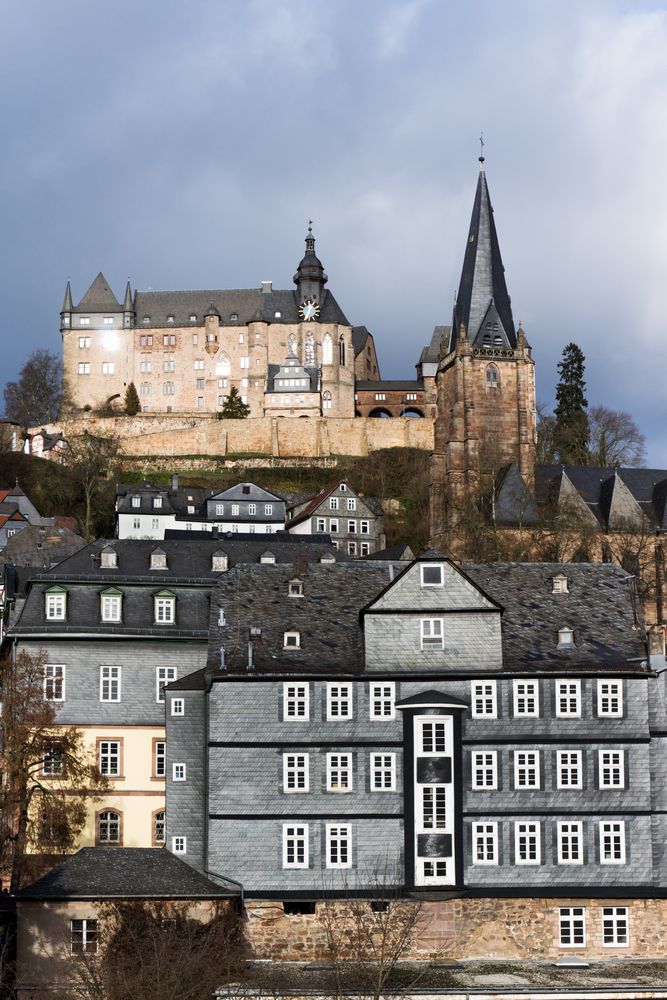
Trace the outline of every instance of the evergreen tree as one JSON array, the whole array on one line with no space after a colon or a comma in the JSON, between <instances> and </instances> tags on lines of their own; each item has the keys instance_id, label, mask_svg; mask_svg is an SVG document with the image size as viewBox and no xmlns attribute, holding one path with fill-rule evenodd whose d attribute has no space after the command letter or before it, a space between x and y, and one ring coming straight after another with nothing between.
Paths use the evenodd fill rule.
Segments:
<instances>
[{"instance_id":1,"label":"evergreen tree","mask_svg":"<svg viewBox=\"0 0 667 1000\"><path fill-rule=\"evenodd\" d=\"M587 465L589 448L589 424L587 412L588 403L585 394L585 358L580 348L575 343L569 343L563 350L562 359L557 366L560 380L556 388L555 428L553 441L554 449L559 461L564 464Z\"/></svg>"},{"instance_id":2,"label":"evergreen tree","mask_svg":"<svg viewBox=\"0 0 667 1000\"><path fill-rule=\"evenodd\" d=\"M243 419L248 417L250 413L250 408L240 397L236 386L232 386L229 394L219 415L223 419Z\"/></svg>"},{"instance_id":3,"label":"evergreen tree","mask_svg":"<svg viewBox=\"0 0 667 1000\"><path fill-rule=\"evenodd\" d=\"M136 415L141 409L139 397L134 383L131 381L126 390L125 397L125 413L130 416Z\"/></svg>"}]
</instances>

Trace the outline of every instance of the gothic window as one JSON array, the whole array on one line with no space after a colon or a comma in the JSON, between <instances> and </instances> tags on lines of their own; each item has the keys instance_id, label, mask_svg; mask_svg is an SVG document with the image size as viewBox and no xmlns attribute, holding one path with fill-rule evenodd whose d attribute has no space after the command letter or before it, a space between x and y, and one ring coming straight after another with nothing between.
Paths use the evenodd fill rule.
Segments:
<instances>
[{"instance_id":1,"label":"gothic window","mask_svg":"<svg viewBox=\"0 0 667 1000\"><path fill-rule=\"evenodd\" d=\"M305 345L305 366L314 366L315 362L315 350L313 336L309 333L306 338Z\"/></svg>"},{"instance_id":2,"label":"gothic window","mask_svg":"<svg viewBox=\"0 0 667 1000\"><path fill-rule=\"evenodd\" d=\"M331 409L332 405L332 395L330 391L326 390L323 394L323 400L322 405L323 409Z\"/></svg>"},{"instance_id":3,"label":"gothic window","mask_svg":"<svg viewBox=\"0 0 667 1000\"><path fill-rule=\"evenodd\" d=\"M339 362L340 366L345 366L345 342L341 336L339 343Z\"/></svg>"},{"instance_id":4,"label":"gothic window","mask_svg":"<svg viewBox=\"0 0 667 1000\"><path fill-rule=\"evenodd\" d=\"M216 376L219 378L225 378L229 377L231 368L230 359L228 355L224 352L222 352L216 364Z\"/></svg>"},{"instance_id":5,"label":"gothic window","mask_svg":"<svg viewBox=\"0 0 667 1000\"><path fill-rule=\"evenodd\" d=\"M331 337L328 333L323 337L322 348L322 361L323 365L331 365L333 362L333 346Z\"/></svg>"},{"instance_id":6,"label":"gothic window","mask_svg":"<svg viewBox=\"0 0 667 1000\"><path fill-rule=\"evenodd\" d=\"M487 389L493 390L497 390L500 384L498 368L493 364L489 364L486 369L486 383Z\"/></svg>"}]
</instances>

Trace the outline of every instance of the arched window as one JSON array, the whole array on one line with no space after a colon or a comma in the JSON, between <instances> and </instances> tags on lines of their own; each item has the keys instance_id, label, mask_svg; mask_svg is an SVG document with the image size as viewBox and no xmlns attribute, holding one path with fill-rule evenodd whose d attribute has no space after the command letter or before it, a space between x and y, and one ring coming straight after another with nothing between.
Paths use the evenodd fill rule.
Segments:
<instances>
[{"instance_id":1,"label":"arched window","mask_svg":"<svg viewBox=\"0 0 667 1000\"><path fill-rule=\"evenodd\" d=\"M500 384L499 379L499 374L497 366L493 364L489 364L486 369L486 383L487 389L497 390Z\"/></svg>"},{"instance_id":2,"label":"arched window","mask_svg":"<svg viewBox=\"0 0 667 1000\"><path fill-rule=\"evenodd\" d=\"M315 362L315 353L314 340L312 334L308 333L306 337L305 346L305 366L314 366Z\"/></svg>"},{"instance_id":3,"label":"arched window","mask_svg":"<svg viewBox=\"0 0 667 1000\"><path fill-rule=\"evenodd\" d=\"M97 819L97 841L98 845L117 845L121 844L121 813L114 811L106 810L99 813Z\"/></svg>"},{"instance_id":4,"label":"arched window","mask_svg":"<svg viewBox=\"0 0 667 1000\"><path fill-rule=\"evenodd\" d=\"M153 813L153 823L152 838L154 846L163 845L166 839L165 814L164 809Z\"/></svg>"},{"instance_id":5,"label":"arched window","mask_svg":"<svg viewBox=\"0 0 667 1000\"><path fill-rule=\"evenodd\" d=\"M345 366L345 343L343 338L341 336L339 343L339 362L340 366Z\"/></svg>"},{"instance_id":6,"label":"arched window","mask_svg":"<svg viewBox=\"0 0 667 1000\"><path fill-rule=\"evenodd\" d=\"M328 333L323 337L322 348L322 361L323 365L329 365L333 364L333 346L331 337Z\"/></svg>"},{"instance_id":7,"label":"arched window","mask_svg":"<svg viewBox=\"0 0 667 1000\"><path fill-rule=\"evenodd\" d=\"M230 359L228 355L223 351L220 355L216 364L216 376L224 378L229 377L231 368Z\"/></svg>"},{"instance_id":8,"label":"arched window","mask_svg":"<svg viewBox=\"0 0 667 1000\"><path fill-rule=\"evenodd\" d=\"M323 393L322 402L322 406L323 410L332 409L332 396L331 391L327 390Z\"/></svg>"},{"instance_id":9,"label":"arched window","mask_svg":"<svg viewBox=\"0 0 667 1000\"><path fill-rule=\"evenodd\" d=\"M291 334L288 339L288 354L292 354L297 355L297 341L295 335Z\"/></svg>"}]
</instances>

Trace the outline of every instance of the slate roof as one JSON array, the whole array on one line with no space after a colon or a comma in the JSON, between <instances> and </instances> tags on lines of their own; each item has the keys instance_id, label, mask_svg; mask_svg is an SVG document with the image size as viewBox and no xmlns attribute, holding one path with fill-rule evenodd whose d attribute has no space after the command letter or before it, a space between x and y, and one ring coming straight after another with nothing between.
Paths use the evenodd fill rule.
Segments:
<instances>
[{"instance_id":1,"label":"slate roof","mask_svg":"<svg viewBox=\"0 0 667 1000\"><path fill-rule=\"evenodd\" d=\"M423 391L424 386L422 380L386 380L361 380L356 382L355 389L361 391L407 391L418 392Z\"/></svg>"},{"instance_id":2,"label":"slate roof","mask_svg":"<svg viewBox=\"0 0 667 1000\"><path fill-rule=\"evenodd\" d=\"M48 528L32 525L25 525L20 532L9 538L5 549L0 554L0 559L17 566L32 568L34 571L49 568L87 545L86 541L80 536L66 527L57 526Z\"/></svg>"},{"instance_id":3,"label":"slate roof","mask_svg":"<svg viewBox=\"0 0 667 1000\"><path fill-rule=\"evenodd\" d=\"M261 288L251 289L222 289L167 291L135 291L134 305L137 329L144 326L144 317L150 317L148 328L200 326L211 305L219 312L222 326L243 326L254 321L285 324L300 323L298 296L296 290L273 290L265 293ZM334 323L350 326L348 321L330 290L323 289L321 293L319 322ZM195 322L190 321L191 314L198 316ZM166 321L168 316L174 316L173 322ZM238 316L237 320L230 319L233 314Z\"/></svg>"},{"instance_id":4,"label":"slate roof","mask_svg":"<svg viewBox=\"0 0 667 1000\"><path fill-rule=\"evenodd\" d=\"M442 339L448 344L451 333L451 326L443 325L435 325L432 336L429 344L422 349L419 361L420 364L427 363L437 364L439 360L440 346Z\"/></svg>"},{"instance_id":5,"label":"slate roof","mask_svg":"<svg viewBox=\"0 0 667 1000\"><path fill-rule=\"evenodd\" d=\"M351 496L358 500L361 505L362 509L355 512L357 517L362 512L364 505L374 516L384 516L384 511L380 503L376 498L363 496L353 491L346 482L346 480L339 480L323 488L319 492L308 499L305 507L301 510L291 519L287 521L288 528L303 522L314 515L325 501L344 483L348 486ZM347 514L347 510L341 508L337 513L341 517ZM327 508L327 514L331 513Z\"/></svg>"},{"instance_id":6,"label":"slate roof","mask_svg":"<svg viewBox=\"0 0 667 1000\"><path fill-rule=\"evenodd\" d=\"M602 528L618 527L624 519L640 528L645 517L647 526L662 531L667 530L667 470L640 468L607 468L553 465L536 465L536 493L539 501L544 502L551 498L556 499L565 476Z\"/></svg>"},{"instance_id":7,"label":"slate roof","mask_svg":"<svg viewBox=\"0 0 667 1000\"><path fill-rule=\"evenodd\" d=\"M198 513L208 497L214 492L210 489L183 486L175 489L165 486L156 485L146 482L138 484L128 485L116 485L116 512L121 513L136 514L149 513L156 517L174 514L188 514L188 506L194 506ZM160 497L162 501L161 507L153 508L153 497ZM132 497L139 497L140 502L139 506L132 506Z\"/></svg>"},{"instance_id":8,"label":"slate roof","mask_svg":"<svg viewBox=\"0 0 667 1000\"><path fill-rule=\"evenodd\" d=\"M359 355L364 349L368 338L372 336L366 327L362 325L352 327L352 343L355 357Z\"/></svg>"},{"instance_id":9,"label":"slate roof","mask_svg":"<svg viewBox=\"0 0 667 1000\"><path fill-rule=\"evenodd\" d=\"M381 550L377 550L368 556L361 557L367 560L411 561L415 558L409 543L404 542L398 542Z\"/></svg>"},{"instance_id":10,"label":"slate roof","mask_svg":"<svg viewBox=\"0 0 667 1000\"><path fill-rule=\"evenodd\" d=\"M95 312L115 312L122 311L122 306L116 298L103 274L99 272L79 303L71 310L76 313Z\"/></svg>"},{"instance_id":11,"label":"slate roof","mask_svg":"<svg viewBox=\"0 0 667 1000\"><path fill-rule=\"evenodd\" d=\"M18 900L80 900L149 898L160 899L217 899L234 897L240 894L239 887L225 880L222 885L208 879L168 850L159 848L87 847L78 851L38 880L17 893Z\"/></svg>"}]
</instances>

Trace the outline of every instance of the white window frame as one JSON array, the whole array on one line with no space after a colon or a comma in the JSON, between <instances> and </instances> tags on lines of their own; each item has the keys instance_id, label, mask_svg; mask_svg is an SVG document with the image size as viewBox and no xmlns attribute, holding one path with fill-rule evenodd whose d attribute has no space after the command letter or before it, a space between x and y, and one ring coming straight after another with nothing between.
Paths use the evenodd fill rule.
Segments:
<instances>
[{"instance_id":1,"label":"white window frame","mask_svg":"<svg viewBox=\"0 0 667 1000\"><path fill-rule=\"evenodd\" d=\"M472 822L472 861L474 866L497 866L499 862L498 822Z\"/></svg>"},{"instance_id":2,"label":"white window frame","mask_svg":"<svg viewBox=\"0 0 667 1000\"><path fill-rule=\"evenodd\" d=\"M418 756L438 757L452 753L452 749L450 742L450 730L449 719L444 716L431 716L417 719L417 731L418 737L416 751ZM427 743L431 743L431 749L427 749Z\"/></svg>"},{"instance_id":3,"label":"white window frame","mask_svg":"<svg viewBox=\"0 0 667 1000\"><path fill-rule=\"evenodd\" d=\"M181 697L171 699L170 707L171 717L185 717L185 700Z\"/></svg>"},{"instance_id":4,"label":"white window frame","mask_svg":"<svg viewBox=\"0 0 667 1000\"><path fill-rule=\"evenodd\" d=\"M555 714L557 718L580 718L582 701L581 692L581 680L577 679L560 679L555 682Z\"/></svg>"},{"instance_id":5,"label":"white window frame","mask_svg":"<svg viewBox=\"0 0 667 1000\"><path fill-rule=\"evenodd\" d=\"M156 740L153 744L153 764L154 776L158 778L166 778L166 740Z\"/></svg>"},{"instance_id":6,"label":"white window frame","mask_svg":"<svg viewBox=\"0 0 667 1000\"><path fill-rule=\"evenodd\" d=\"M421 650L444 650L444 618L420 618L420 630Z\"/></svg>"},{"instance_id":7,"label":"white window frame","mask_svg":"<svg viewBox=\"0 0 667 1000\"><path fill-rule=\"evenodd\" d=\"M394 681L385 681L381 682L369 682L369 717L371 721L390 721L396 718L395 706L396 692L396 685Z\"/></svg>"},{"instance_id":8,"label":"white window frame","mask_svg":"<svg viewBox=\"0 0 667 1000\"><path fill-rule=\"evenodd\" d=\"M309 778L310 762L308 753L296 752L285 752L283 756L283 792L287 794L301 794L310 792Z\"/></svg>"},{"instance_id":9,"label":"white window frame","mask_svg":"<svg viewBox=\"0 0 667 1000\"><path fill-rule=\"evenodd\" d=\"M626 906L602 906L602 943L604 948L628 948L630 943L630 908Z\"/></svg>"},{"instance_id":10,"label":"white window frame","mask_svg":"<svg viewBox=\"0 0 667 1000\"><path fill-rule=\"evenodd\" d=\"M473 680L471 683L471 714L473 718L498 718L498 709L497 682L494 680Z\"/></svg>"},{"instance_id":11,"label":"white window frame","mask_svg":"<svg viewBox=\"0 0 667 1000\"><path fill-rule=\"evenodd\" d=\"M326 867L330 869L346 869L352 867L352 833L350 824L326 823ZM340 854L345 852L345 860L340 860ZM337 854L337 860L333 859Z\"/></svg>"},{"instance_id":12,"label":"white window frame","mask_svg":"<svg viewBox=\"0 0 667 1000\"><path fill-rule=\"evenodd\" d=\"M339 510L339 499L336 497L330 497L329 510Z\"/></svg>"},{"instance_id":13,"label":"white window frame","mask_svg":"<svg viewBox=\"0 0 667 1000\"><path fill-rule=\"evenodd\" d=\"M568 821L557 821L557 864L562 865L583 865L584 857L583 823L579 821ZM573 853L577 856L572 857Z\"/></svg>"},{"instance_id":14,"label":"white window frame","mask_svg":"<svg viewBox=\"0 0 667 1000\"><path fill-rule=\"evenodd\" d=\"M451 784L418 784L415 806L415 812L418 831L435 834L448 832L451 828L451 812L453 805L453 790Z\"/></svg>"},{"instance_id":15,"label":"white window frame","mask_svg":"<svg viewBox=\"0 0 667 1000\"><path fill-rule=\"evenodd\" d=\"M44 700L51 702L64 702L66 690L66 666L62 664L52 664L48 663L44 665L44 677L43 686ZM60 694L55 693L59 688ZM50 695L49 690L52 692Z\"/></svg>"},{"instance_id":16,"label":"white window frame","mask_svg":"<svg viewBox=\"0 0 667 1000\"><path fill-rule=\"evenodd\" d=\"M396 752L375 752L370 754L370 788L372 792L383 791L396 791ZM387 778L389 779L389 784L385 783Z\"/></svg>"},{"instance_id":17,"label":"white window frame","mask_svg":"<svg viewBox=\"0 0 667 1000\"><path fill-rule=\"evenodd\" d=\"M514 776L514 786L515 790L533 791L540 790L541 785L540 764L540 750L513 750Z\"/></svg>"},{"instance_id":18,"label":"white window frame","mask_svg":"<svg viewBox=\"0 0 667 1000\"><path fill-rule=\"evenodd\" d=\"M351 752L339 752L326 753L326 786L327 792L339 794L345 794L353 790L353 756ZM341 782L341 777L347 777L347 782Z\"/></svg>"},{"instance_id":19,"label":"white window frame","mask_svg":"<svg viewBox=\"0 0 667 1000\"><path fill-rule=\"evenodd\" d=\"M583 762L581 750L558 750L556 757L556 787L560 790L581 790L583 787ZM569 780L574 776L576 777L576 781ZM566 776L566 780L562 781L564 776Z\"/></svg>"},{"instance_id":20,"label":"white window frame","mask_svg":"<svg viewBox=\"0 0 667 1000\"><path fill-rule=\"evenodd\" d=\"M156 624L175 624L175 606L176 602L175 597L156 597L154 599L154 616Z\"/></svg>"},{"instance_id":21,"label":"white window frame","mask_svg":"<svg viewBox=\"0 0 667 1000\"><path fill-rule=\"evenodd\" d=\"M473 791L490 791L498 789L498 752L494 750L481 750L471 752L471 786Z\"/></svg>"},{"instance_id":22,"label":"white window frame","mask_svg":"<svg viewBox=\"0 0 667 1000\"><path fill-rule=\"evenodd\" d=\"M347 497L347 511L356 511L356 499L351 497Z\"/></svg>"},{"instance_id":23,"label":"white window frame","mask_svg":"<svg viewBox=\"0 0 667 1000\"><path fill-rule=\"evenodd\" d=\"M294 631L293 630L284 632L283 641L283 648L288 649L301 649L300 636L300 632Z\"/></svg>"},{"instance_id":24,"label":"white window frame","mask_svg":"<svg viewBox=\"0 0 667 1000\"><path fill-rule=\"evenodd\" d=\"M559 947L564 948L585 948L587 943L586 920L586 907L580 906L559 907L558 913L559 935Z\"/></svg>"},{"instance_id":25,"label":"white window frame","mask_svg":"<svg viewBox=\"0 0 667 1000\"><path fill-rule=\"evenodd\" d=\"M101 618L103 622L121 622L122 618L122 596L117 594L106 594L102 593L100 598L101 602Z\"/></svg>"},{"instance_id":26,"label":"white window frame","mask_svg":"<svg viewBox=\"0 0 667 1000\"><path fill-rule=\"evenodd\" d=\"M535 680L519 679L513 680L513 714L515 718L539 718L540 705L539 704L539 681Z\"/></svg>"},{"instance_id":27,"label":"white window frame","mask_svg":"<svg viewBox=\"0 0 667 1000\"><path fill-rule=\"evenodd\" d=\"M625 788L625 755L623 750L600 749L598 752L598 786L600 790L617 790ZM615 776L615 772L618 773L618 781L603 780L607 771L610 779ZM609 757L609 761L605 761L605 757Z\"/></svg>"},{"instance_id":28,"label":"white window frame","mask_svg":"<svg viewBox=\"0 0 667 1000\"><path fill-rule=\"evenodd\" d=\"M305 722L309 721L309 712L310 690L308 682L295 682L285 681L283 684L283 720L287 722Z\"/></svg>"},{"instance_id":29,"label":"white window frame","mask_svg":"<svg viewBox=\"0 0 667 1000\"><path fill-rule=\"evenodd\" d=\"M164 687L177 679L177 667L173 666L156 666L156 703L165 703L165 696Z\"/></svg>"},{"instance_id":30,"label":"white window frame","mask_svg":"<svg viewBox=\"0 0 667 1000\"><path fill-rule=\"evenodd\" d=\"M177 836L172 836L172 853L182 855L187 853L187 837L185 836L175 835Z\"/></svg>"},{"instance_id":31,"label":"white window frame","mask_svg":"<svg viewBox=\"0 0 667 1000\"><path fill-rule=\"evenodd\" d=\"M309 865L309 825L301 823L284 823L282 827L283 869L307 869ZM294 853L294 860L289 860L290 845ZM300 860L298 856L300 852L302 856Z\"/></svg>"},{"instance_id":32,"label":"white window frame","mask_svg":"<svg viewBox=\"0 0 667 1000\"><path fill-rule=\"evenodd\" d=\"M98 765L99 773L107 777L114 778L121 777L122 773L121 769L122 765L122 741L119 739L105 739L98 742ZM102 762L106 760L107 771L104 770ZM115 770L111 770L111 768L115 761Z\"/></svg>"},{"instance_id":33,"label":"white window frame","mask_svg":"<svg viewBox=\"0 0 667 1000\"><path fill-rule=\"evenodd\" d=\"M606 680L598 679L597 684L597 713L598 717L604 717L619 718L623 717L623 681L619 679L617 680Z\"/></svg>"},{"instance_id":34,"label":"white window frame","mask_svg":"<svg viewBox=\"0 0 667 1000\"><path fill-rule=\"evenodd\" d=\"M187 771L186 764L182 762L176 762L172 764L172 780L175 782L185 782L187 779Z\"/></svg>"},{"instance_id":35,"label":"white window frame","mask_svg":"<svg viewBox=\"0 0 667 1000\"><path fill-rule=\"evenodd\" d=\"M67 594L63 593L46 593L45 598L45 614L47 621L62 621L66 620L66 602Z\"/></svg>"},{"instance_id":36,"label":"white window frame","mask_svg":"<svg viewBox=\"0 0 667 1000\"><path fill-rule=\"evenodd\" d=\"M349 683L328 682L326 692L326 713L327 721L349 721L353 719L353 686Z\"/></svg>"},{"instance_id":37,"label":"white window frame","mask_svg":"<svg viewBox=\"0 0 667 1000\"><path fill-rule=\"evenodd\" d=\"M599 821L599 842L600 864L611 865L622 865L626 863L626 825L624 820ZM605 842L609 838L610 851L606 849Z\"/></svg>"},{"instance_id":38,"label":"white window frame","mask_svg":"<svg viewBox=\"0 0 667 1000\"><path fill-rule=\"evenodd\" d=\"M100 702L108 702L119 703L121 700L121 666L117 665L100 665L100 691L99 698ZM114 685L115 687L115 697L114 694Z\"/></svg>"},{"instance_id":39,"label":"white window frame","mask_svg":"<svg viewBox=\"0 0 667 1000\"><path fill-rule=\"evenodd\" d=\"M422 588L442 588L444 585L444 564L425 562L420 564L420 580ZM438 573L438 580L429 582L425 580L428 571L432 571L437 569Z\"/></svg>"},{"instance_id":40,"label":"white window frame","mask_svg":"<svg viewBox=\"0 0 667 1000\"><path fill-rule=\"evenodd\" d=\"M515 845L515 865L535 866L541 864L541 825L539 821L515 821L514 825ZM534 858L530 857L530 846L535 845ZM524 843L524 849L522 852L522 839Z\"/></svg>"}]
</instances>

